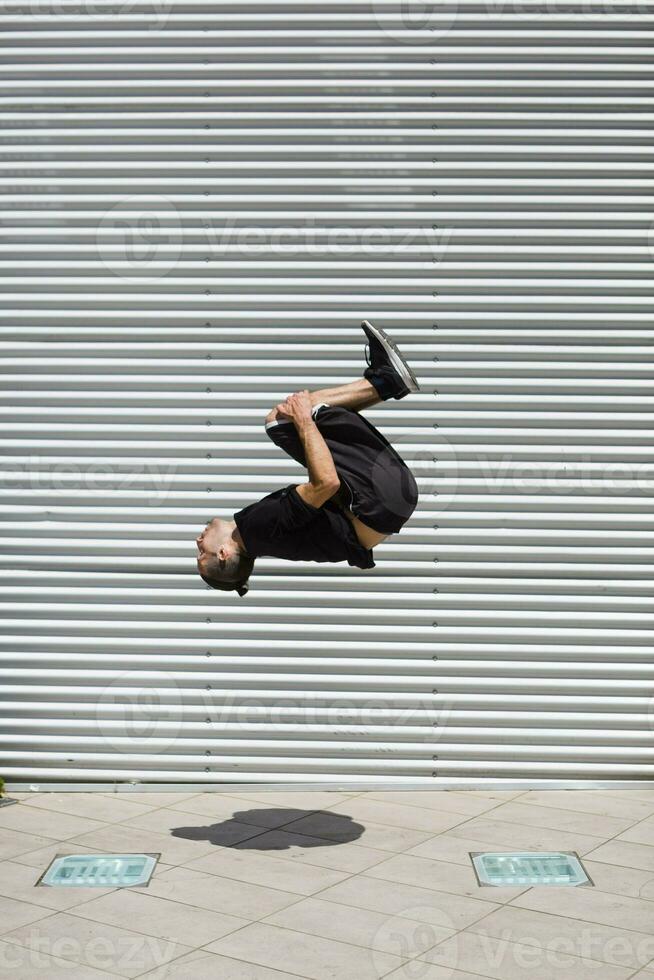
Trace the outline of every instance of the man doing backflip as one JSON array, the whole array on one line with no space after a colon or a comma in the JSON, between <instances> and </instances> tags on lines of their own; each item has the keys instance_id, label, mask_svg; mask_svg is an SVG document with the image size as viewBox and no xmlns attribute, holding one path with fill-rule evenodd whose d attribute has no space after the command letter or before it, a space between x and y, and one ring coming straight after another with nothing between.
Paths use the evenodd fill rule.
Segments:
<instances>
[{"instance_id":1,"label":"man doing backflip","mask_svg":"<svg viewBox=\"0 0 654 980\"><path fill-rule=\"evenodd\" d=\"M372 549L389 535L398 532L413 513L419 496L413 474L386 438L359 412L389 398L399 399L419 390L418 381L396 345L384 331L363 320L368 366L359 380L333 388L297 392L271 410L265 421L266 432L273 442L308 470L308 481L279 489L238 511L231 521L213 518L196 540L198 551L197 565L200 575L211 587L244 595L248 590L248 579L257 556L271 556L293 561L344 562L363 569L374 567Z\"/></svg>"}]
</instances>

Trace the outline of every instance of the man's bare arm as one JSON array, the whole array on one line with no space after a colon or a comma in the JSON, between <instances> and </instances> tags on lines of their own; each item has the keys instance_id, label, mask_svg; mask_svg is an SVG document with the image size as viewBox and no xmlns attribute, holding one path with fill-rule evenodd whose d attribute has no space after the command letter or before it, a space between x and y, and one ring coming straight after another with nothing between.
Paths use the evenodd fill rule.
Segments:
<instances>
[{"instance_id":1,"label":"man's bare arm","mask_svg":"<svg viewBox=\"0 0 654 980\"><path fill-rule=\"evenodd\" d=\"M278 405L279 411L293 421L304 450L309 476L309 483L298 485L297 492L306 502L315 507L320 507L338 491L340 482L334 463L332 455L311 414L311 404L308 391L303 391L290 396L285 403Z\"/></svg>"}]
</instances>

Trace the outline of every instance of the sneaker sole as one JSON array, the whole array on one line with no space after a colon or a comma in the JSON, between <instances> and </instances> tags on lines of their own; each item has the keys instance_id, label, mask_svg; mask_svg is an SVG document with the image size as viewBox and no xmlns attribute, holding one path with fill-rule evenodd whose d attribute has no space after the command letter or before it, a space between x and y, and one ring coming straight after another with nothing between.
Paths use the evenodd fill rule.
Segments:
<instances>
[{"instance_id":1,"label":"sneaker sole","mask_svg":"<svg viewBox=\"0 0 654 980\"><path fill-rule=\"evenodd\" d=\"M387 353L393 367L397 372L406 386L409 392L416 392L420 390L420 386L415 375L397 345L382 328L376 327L366 320L363 320L362 325L372 332L383 346Z\"/></svg>"}]
</instances>

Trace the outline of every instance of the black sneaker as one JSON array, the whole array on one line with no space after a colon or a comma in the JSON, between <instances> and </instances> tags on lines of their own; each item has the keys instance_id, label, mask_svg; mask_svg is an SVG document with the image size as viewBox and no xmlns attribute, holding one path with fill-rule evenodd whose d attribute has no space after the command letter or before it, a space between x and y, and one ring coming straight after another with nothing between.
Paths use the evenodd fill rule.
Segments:
<instances>
[{"instance_id":1,"label":"black sneaker","mask_svg":"<svg viewBox=\"0 0 654 980\"><path fill-rule=\"evenodd\" d=\"M368 340L366 347L366 358L369 366L363 375L372 381L382 379L382 384L375 387L382 387L382 398L392 397L398 399L421 389L416 377L395 343L381 328L374 326L365 319L361 324Z\"/></svg>"}]
</instances>

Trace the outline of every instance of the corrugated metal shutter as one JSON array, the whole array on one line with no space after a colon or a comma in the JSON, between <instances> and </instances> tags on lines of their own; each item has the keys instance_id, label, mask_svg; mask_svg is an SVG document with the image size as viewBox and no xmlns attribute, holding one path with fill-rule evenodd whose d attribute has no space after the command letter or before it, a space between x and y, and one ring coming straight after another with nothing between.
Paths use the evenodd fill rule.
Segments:
<instances>
[{"instance_id":1,"label":"corrugated metal shutter","mask_svg":"<svg viewBox=\"0 0 654 980\"><path fill-rule=\"evenodd\" d=\"M59 0L52 8L5 4L2 14L2 212L0 345L4 362L2 417L3 774L13 779L86 781L428 783L467 778L604 779L651 776L652 585L651 300L652 113L651 10L622 0L601 11L582 2L448 3L176 0L166 3ZM357 377L362 370L362 316L390 330L409 354L424 386L420 395L369 412L415 468L422 501L409 527L377 551L375 572L260 560L248 599L209 592L195 574L193 537L204 519L233 510L302 475L263 435L264 412L289 391Z\"/></svg>"}]
</instances>

